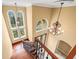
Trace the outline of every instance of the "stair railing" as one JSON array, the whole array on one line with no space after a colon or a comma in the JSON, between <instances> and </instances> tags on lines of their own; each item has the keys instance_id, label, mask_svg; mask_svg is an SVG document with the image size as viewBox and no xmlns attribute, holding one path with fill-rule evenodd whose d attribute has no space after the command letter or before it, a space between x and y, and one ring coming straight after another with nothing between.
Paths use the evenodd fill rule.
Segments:
<instances>
[{"instance_id":1,"label":"stair railing","mask_svg":"<svg viewBox=\"0 0 79 59\"><path fill-rule=\"evenodd\" d=\"M57 57L45 46L47 38L47 33L40 35L36 37L35 38L35 42L37 54L37 58L35 59L58 59L58 57Z\"/></svg>"}]
</instances>

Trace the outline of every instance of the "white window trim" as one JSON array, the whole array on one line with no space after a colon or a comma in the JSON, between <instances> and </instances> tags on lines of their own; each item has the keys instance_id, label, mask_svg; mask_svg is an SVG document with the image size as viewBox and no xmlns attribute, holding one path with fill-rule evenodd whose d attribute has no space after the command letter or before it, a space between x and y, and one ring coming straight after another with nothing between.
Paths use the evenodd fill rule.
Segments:
<instances>
[{"instance_id":1,"label":"white window trim","mask_svg":"<svg viewBox=\"0 0 79 59\"><path fill-rule=\"evenodd\" d=\"M21 37L14 38L14 36L12 30L13 30L17 29L17 24L16 25L16 27L13 27L13 29L10 23L10 21L9 14L8 14L10 11L14 13L15 20L16 22L17 23L16 19L16 16L15 11L11 10L7 10L9 11L7 13L8 17L9 21L8 19L9 24L9 28L11 32L11 34L14 40L19 39L21 39L22 37L22 39L26 37L26 32L25 28L26 29L25 25L25 21L24 18L25 20L24 16L24 12L20 10L18 12L22 13L23 19L23 26L20 26L20 28L24 28L24 31L25 35L24 35ZM18 30L18 32L19 32L19 31Z\"/></svg>"}]
</instances>

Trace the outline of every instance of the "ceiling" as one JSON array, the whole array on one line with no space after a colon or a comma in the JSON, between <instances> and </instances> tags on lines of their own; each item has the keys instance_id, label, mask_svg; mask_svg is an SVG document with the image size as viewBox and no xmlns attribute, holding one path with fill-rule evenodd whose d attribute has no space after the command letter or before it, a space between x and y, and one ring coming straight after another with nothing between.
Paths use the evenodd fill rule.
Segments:
<instances>
[{"instance_id":1,"label":"ceiling","mask_svg":"<svg viewBox=\"0 0 79 59\"><path fill-rule=\"evenodd\" d=\"M67 1L69 0L64 1L54 0L3 0L2 3L3 5L7 5L12 6L13 5L14 6L16 1L18 7L19 6L27 6L25 7L33 5L40 6L49 7L53 8L56 7L60 7L60 3L63 2L64 2L64 6L63 4L64 7L71 6L75 6L76 5L76 1L75 0L73 1Z\"/></svg>"}]
</instances>

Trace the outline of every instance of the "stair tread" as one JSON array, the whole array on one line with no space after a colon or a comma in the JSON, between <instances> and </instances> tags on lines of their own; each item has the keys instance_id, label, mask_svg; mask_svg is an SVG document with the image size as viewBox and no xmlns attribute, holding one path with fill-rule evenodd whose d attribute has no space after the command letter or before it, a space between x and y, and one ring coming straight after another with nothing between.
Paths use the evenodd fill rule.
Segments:
<instances>
[{"instance_id":1,"label":"stair tread","mask_svg":"<svg viewBox=\"0 0 79 59\"><path fill-rule=\"evenodd\" d=\"M36 54L36 49L33 53L32 51L31 54Z\"/></svg>"}]
</instances>

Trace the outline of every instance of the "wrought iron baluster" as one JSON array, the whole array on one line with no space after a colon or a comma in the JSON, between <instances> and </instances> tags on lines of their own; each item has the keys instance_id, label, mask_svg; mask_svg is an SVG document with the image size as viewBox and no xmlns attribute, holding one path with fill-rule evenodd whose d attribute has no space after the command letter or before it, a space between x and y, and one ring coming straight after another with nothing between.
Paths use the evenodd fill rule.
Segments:
<instances>
[{"instance_id":1,"label":"wrought iron baluster","mask_svg":"<svg viewBox=\"0 0 79 59\"><path fill-rule=\"evenodd\" d=\"M48 55L47 53L46 59L48 59Z\"/></svg>"},{"instance_id":2,"label":"wrought iron baluster","mask_svg":"<svg viewBox=\"0 0 79 59\"><path fill-rule=\"evenodd\" d=\"M45 47L47 39L47 34L42 34L44 35L41 35L37 37L36 38L36 44L37 56L39 56L35 59L50 59L48 58L52 59L53 58L49 53L48 55L48 51L46 47ZM43 42L42 43L42 41L43 41ZM49 52L50 52L50 51L49 50ZM57 59L57 58L56 57L56 59Z\"/></svg>"},{"instance_id":3,"label":"wrought iron baluster","mask_svg":"<svg viewBox=\"0 0 79 59\"><path fill-rule=\"evenodd\" d=\"M44 44L45 46L46 42L47 37L46 39L47 34L44 34L45 38L44 39ZM44 58L45 56L45 49L44 51Z\"/></svg>"}]
</instances>

